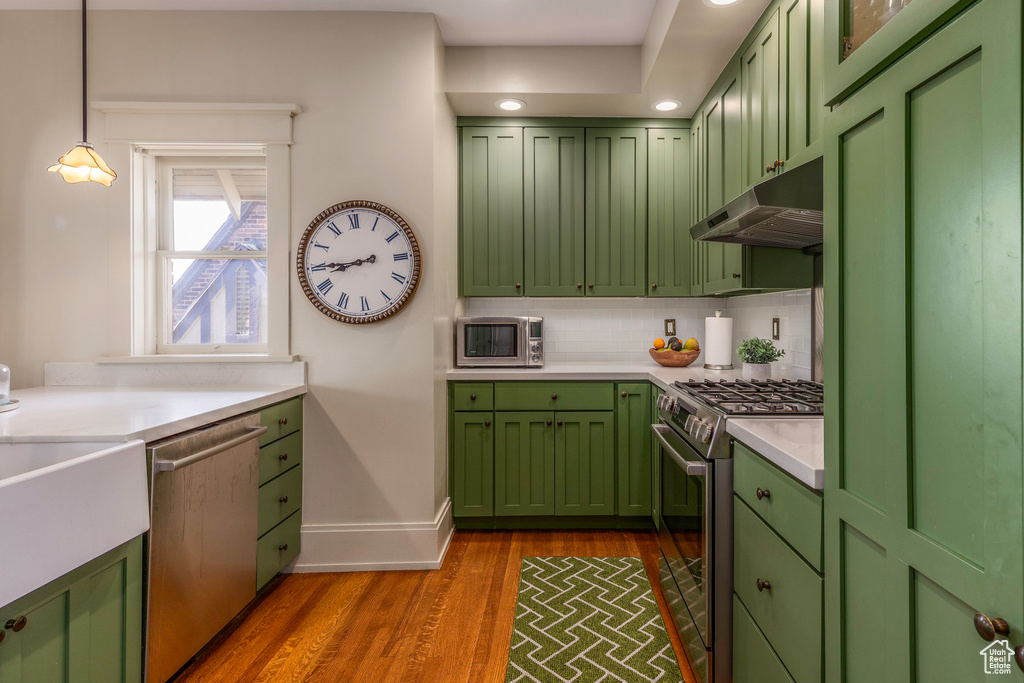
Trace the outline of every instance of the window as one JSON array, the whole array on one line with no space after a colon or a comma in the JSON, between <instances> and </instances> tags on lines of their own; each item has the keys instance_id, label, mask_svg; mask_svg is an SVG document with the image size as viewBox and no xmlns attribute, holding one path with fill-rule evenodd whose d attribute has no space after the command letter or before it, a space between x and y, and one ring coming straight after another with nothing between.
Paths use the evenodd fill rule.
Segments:
<instances>
[{"instance_id":1,"label":"window","mask_svg":"<svg viewBox=\"0 0 1024 683\"><path fill-rule=\"evenodd\" d=\"M155 198L157 203L155 267L156 353L267 352L268 321L268 243L266 163L264 157L189 157L159 156L152 165L156 178Z\"/></svg>"}]
</instances>

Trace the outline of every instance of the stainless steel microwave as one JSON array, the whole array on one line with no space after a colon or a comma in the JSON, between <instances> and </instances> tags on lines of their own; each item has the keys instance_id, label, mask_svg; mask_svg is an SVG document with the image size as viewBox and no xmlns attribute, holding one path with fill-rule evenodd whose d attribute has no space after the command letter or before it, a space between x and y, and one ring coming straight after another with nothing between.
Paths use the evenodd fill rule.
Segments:
<instances>
[{"instance_id":1,"label":"stainless steel microwave","mask_svg":"<svg viewBox=\"0 0 1024 683\"><path fill-rule=\"evenodd\" d=\"M543 317L459 317L456 323L456 367L543 367Z\"/></svg>"}]
</instances>

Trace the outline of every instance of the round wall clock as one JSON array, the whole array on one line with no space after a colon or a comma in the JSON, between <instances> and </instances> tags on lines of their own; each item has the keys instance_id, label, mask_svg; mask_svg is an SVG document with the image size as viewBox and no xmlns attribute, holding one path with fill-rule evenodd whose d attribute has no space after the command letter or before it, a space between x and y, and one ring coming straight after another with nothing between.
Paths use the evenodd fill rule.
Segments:
<instances>
[{"instance_id":1,"label":"round wall clock","mask_svg":"<svg viewBox=\"0 0 1024 683\"><path fill-rule=\"evenodd\" d=\"M318 310L329 317L342 322L359 324L379 321L398 312L413 297L421 270L421 257L416 237L404 219L388 207L375 202L356 200L336 204L324 210L309 225L300 239L297 254L298 278L304 293Z\"/></svg>"}]
</instances>

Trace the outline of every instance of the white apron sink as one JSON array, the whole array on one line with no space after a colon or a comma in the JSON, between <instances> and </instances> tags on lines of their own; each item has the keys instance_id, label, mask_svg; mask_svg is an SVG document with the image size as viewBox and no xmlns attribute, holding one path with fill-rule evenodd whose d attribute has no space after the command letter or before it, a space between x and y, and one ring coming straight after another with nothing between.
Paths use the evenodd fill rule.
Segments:
<instances>
[{"instance_id":1,"label":"white apron sink","mask_svg":"<svg viewBox=\"0 0 1024 683\"><path fill-rule=\"evenodd\" d=\"M136 440L122 443L70 442L32 442L0 443L0 544L5 558L0 583L0 606L6 605L146 531L149 527L147 468L144 441Z\"/></svg>"}]
</instances>

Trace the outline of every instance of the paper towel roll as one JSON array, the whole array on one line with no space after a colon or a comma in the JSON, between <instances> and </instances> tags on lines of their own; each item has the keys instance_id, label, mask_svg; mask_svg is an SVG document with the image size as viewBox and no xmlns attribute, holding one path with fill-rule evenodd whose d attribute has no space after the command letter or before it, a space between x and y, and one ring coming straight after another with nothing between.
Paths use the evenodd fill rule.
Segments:
<instances>
[{"instance_id":1,"label":"paper towel roll","mask_svg":"<svg viewBox=\"0 0 1024 683\"><path fill-rule=\"evenodd\" d=\"M705 369L726 370L732 369L732 341L733 319L721 317L721 311L716 311L716 317L706 317L704 356L705 354Z\"/></svg>"}]
</instances>

